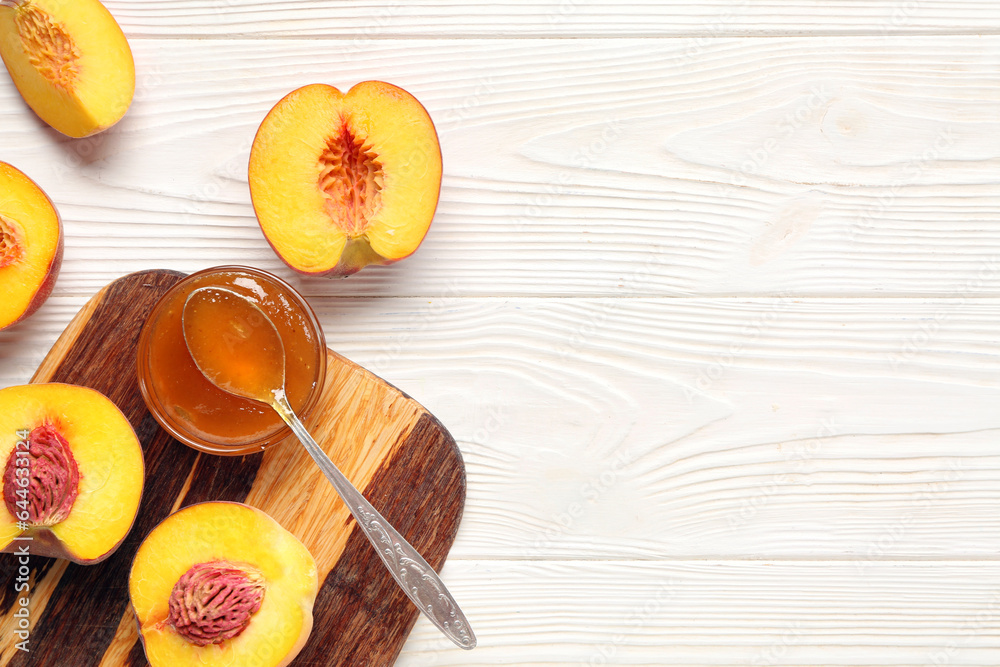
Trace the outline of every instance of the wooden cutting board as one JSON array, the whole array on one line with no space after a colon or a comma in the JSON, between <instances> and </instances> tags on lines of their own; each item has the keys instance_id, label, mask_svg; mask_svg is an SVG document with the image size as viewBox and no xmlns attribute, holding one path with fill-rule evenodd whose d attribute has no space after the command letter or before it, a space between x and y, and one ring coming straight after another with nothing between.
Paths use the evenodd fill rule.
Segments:
<instances>
[{"instance_id":1,"label":"wooden cutting board","mask_svg":"<svg viewBox=\"0 0 1000 667\"><path fill-rule=\"evenodd\" d=\"M262 453L240 457L203 455L168 436L148 413L137 385L135 365L136 344L141 327L157 299L185 274L157 269L128 275L108 285L84 306L48 354L31 381L72 383L92 387L110 397L129 418L144 446L146 481L140 513L127 539L111 558L88 568L60 560L30 557L30 653L15 649L16 598L17 558L4 554L0 561L0 664L16 666L117 667L147 665L128 603L127 580L132 558L144 536L168 514L186 505L209 500L243 501L267 512L306 544L316 559L321 583L314 611L315 624L307 645L292 664L296 666L381 666L393 664L419 612L393 581L337 496L300 445L290 439ZM440 422L417 402L364 369L329 350L328 373L320 404L306 425L331 458L438 571L453 543L463 510L466 488L464 464L454 440Z\"/></svg>"}]
</instances>

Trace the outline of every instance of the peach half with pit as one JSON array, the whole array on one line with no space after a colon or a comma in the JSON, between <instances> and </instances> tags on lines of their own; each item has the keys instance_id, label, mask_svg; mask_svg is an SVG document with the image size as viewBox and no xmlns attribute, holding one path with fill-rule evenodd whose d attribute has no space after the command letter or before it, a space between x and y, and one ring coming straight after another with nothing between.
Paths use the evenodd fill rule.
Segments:
<instances>
[{"instance_id":1,"label":"peach half with pit","mask_svg":"<svg viewBox=\"0 0 1000 667\"><path fill-rule=\"evenodd\" d=\"M370 264L390 264L413 254L430 228L439 198L442 173L441 151L433 121L421 103L405 90L386 82L368 81L357 84L345 93L330 85L312 84L293 91L276 104L263 120L252 144L249 167L249 181L252 203L263 234L280 258L293 270L310 275L347 276Z\"/></svg>"},{"instance_id":2,"label":"peach half with pit","mask_svg":"<svg viewBox=\"0 0 1000 667\"><path fill-rule=\"evenodd\" d=\"M0 0L0 54L19 92L28 105L42 120L61 133L74 138L89 136L108 128L122 118L131 104L135 88L135 71L132 53L126 38L118 23L99 0Z\"/></svg>"},{"instance_id":3,"label":"peach half with pit","mask_svg":"<svg viewBox=\"0 0 1000 667\"><path fill-rule=\"evenodd\" d=\"M126 537L138 512L144 483L144 464L141 446L129 421L112 401L93 388L59 383L42 383L0 388L0 461L4 461L2 490L5 509L0 512L0 551L12 552L25 543L17 538L30 538L30 553L36 555L63 558L82 564L93 564L110 556Z\"/></svg>"},{"instance_id":4,"label":"peach half with pit","mask_svg":"<svg viewBox=\"0 0 1000 667\"><path fill-rule=\"evenodd\" d=\"M50 295L61 266L63 254L63 237L61 220L53 204L40 187L20 171L8 164L0 162L0 235L0 295L0 330L18 322L34 313Z\"/></svg>"},{"instance_id":5,"label":"peach half with pit","mask_svg":"<svg viewBox=\"0 0 1000 667\"><path fill-rule=\"evenodd\" d=\"M214 501L190 505L165 518L144 540L135 556L129 578L130 600L150 667L175 667L179 665L262 667L282 667L289 664L305 645L313 625L312 609L318 590L318 576L315 561L304 545L265 512L241 503Z\"/></svg>"}]
</instances>

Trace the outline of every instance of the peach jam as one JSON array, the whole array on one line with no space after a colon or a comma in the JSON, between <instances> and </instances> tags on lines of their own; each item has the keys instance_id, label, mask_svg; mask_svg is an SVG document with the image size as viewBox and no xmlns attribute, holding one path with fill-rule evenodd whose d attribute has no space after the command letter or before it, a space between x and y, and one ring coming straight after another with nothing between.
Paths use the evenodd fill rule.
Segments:
<instances>
[{"instance_id":1,"label":"peach jam","mask_svg":"<svg viewBox=\"0 0 1000 667\"><path fill-rule=\"evenodd\" d=\"M230 394L216 387L198 370L185 344L181 320L186 298L194 289L210 285L228 288L246 296L267 314L280 334L285 354L285 388L290 404L300 417L309 414L319 398L326 372L326 345L321 326L305 299L288 284L267 272L247 267L223 266L195 273L177 283L154 306L139 338L137 363L140 388L150 412L166 431L185 444L211 454L240 455L258 451L292 434L269 405Z\"/></svg>"}]
</instances>

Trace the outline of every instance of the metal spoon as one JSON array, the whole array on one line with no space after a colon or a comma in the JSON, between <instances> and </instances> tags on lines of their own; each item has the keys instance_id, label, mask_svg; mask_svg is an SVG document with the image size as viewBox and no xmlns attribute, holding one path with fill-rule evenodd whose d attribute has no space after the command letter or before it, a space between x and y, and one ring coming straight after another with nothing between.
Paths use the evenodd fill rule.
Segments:
<instances>
[{"instance_id":1,"label":"metal spoon","mask_svg":"<svg viewBox=\"0 0 1000 667\"><path fill-rule=\"evenodd\" d=\"M209 286L193 290L186 300L182 316L184 338L195 364L210 382L227 392L270 405L289 426L344 501L394 579L416 605L446 636L463 649L473 649L478 642L460 608L432 567L375 509L341 472L314 440L289 405L285 392L285 356L281 338L273 323L257 305L239 293L225 288Z\"/></svg>"}]
</instances>

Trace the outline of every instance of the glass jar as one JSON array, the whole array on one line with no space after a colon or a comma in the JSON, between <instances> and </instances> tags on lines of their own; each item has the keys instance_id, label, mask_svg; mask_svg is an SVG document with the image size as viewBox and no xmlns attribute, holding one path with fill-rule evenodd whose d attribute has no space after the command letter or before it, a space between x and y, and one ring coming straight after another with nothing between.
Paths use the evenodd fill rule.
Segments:
<instances>
[{"instance_id":1,"label":"glass jar","mask_svg":"<svg viewBox=\"0 0 1000 667\"><path fill-rule=\"evenodd\" d=\"M194 273L174 285L154 306L140 334L137 355L137 367L140 390L151 413L160 425L176 439L198 450L212 454L241 455L257 452L291 435L291 431L270 406L224 392L206 379L196 367L184 342L181 317L187 295L196 288L207 286L225 287L247 296L268 315L281 335L286 357L286 393L293 408L301 418L307 417L319 399L326 373L327 353L325 339L320 323L305 299L283 280L262 270L239 266L221 266Z\"/></svg>"}]
</instances>

